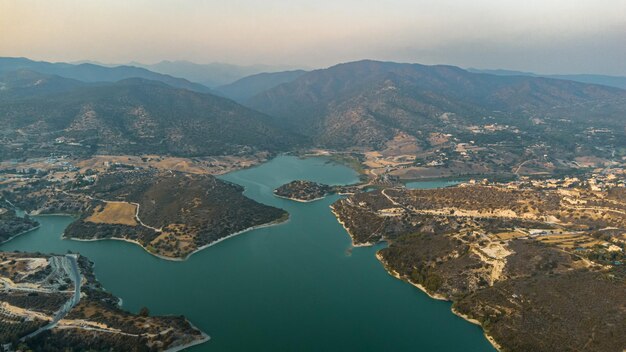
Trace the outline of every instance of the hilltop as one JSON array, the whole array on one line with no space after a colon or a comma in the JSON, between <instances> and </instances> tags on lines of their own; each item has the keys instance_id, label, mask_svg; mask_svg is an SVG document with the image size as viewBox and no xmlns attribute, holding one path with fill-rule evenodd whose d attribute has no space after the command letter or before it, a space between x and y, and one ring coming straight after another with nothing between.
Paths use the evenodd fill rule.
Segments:
<instances>
[{"instance_id":1,"label":"hilltop","mask_svg":"<svg viewBox=\"0 0 626 352\"><path fill-rule=\"evenodd\" d=\"M609 158L614 150L622 156L626 146L626 91L616 88L548 78L519 76L502 76L474 73L453 66L406 64L365 60L337 65L330 68L308 72L292 81L278 85L249 99L247 105L273 117L276 122L293 131L310 137L314 145L323 148L364 152L397 149L388 153L387 165L397 162L390 157L404 157L410 166L442 165L461 173L511 172L528 158L547 165L537 165L536 169L549 172L574 167L567 164L577 157L593 157Z\"/></svg>"},{"instance_id":2,"label":"hilltop","mask_svg":"<svg viewBox=\"0 0 626 352\"><path fill-rule=\"evenodd\" d=\"M360 61L333 66L327 69L311 71L290 82L261 93L251 99L249 105L276 118L294 130L313 136L318 144L338 147L363 146L380 147L400 131L413 135L419 139L424 145L429 132L459 132L473 125L487 122L514 125L526 132L534 128L545 134L555 133L550 128L561 118L599 127L623 125L625 120L615 113L602 115L593 108L612 102L616 111L623 112L626 92L620 89L556 79L516 76L500 76L472 73L453 66L431 66L370 61ZM533 123L532 118L543 119L543 124ZM587 106L583 113L580 106ZM600 115L606 118L596 120Z\"/></svg>"},{"instance_id":3,"label":"hilltop","mask_svg":"<svg viewBox=\"0 0 626 352\"><path fill-rule=\"evenodd\" d=\"M231 155L248 154L258 151L274 152L288 149L297 143L297 137L274 124L267 116L240 105L230 100L209 94L171 87L163 83L137 78L128 79L113 83L88 84L55 76L39 74L31 71L22 71L0 77L5 88L0 94L0 121L2 125L0 155L1 159L39 156L47 156L53 153L80 156L90 156L96 154L165 154L181 156L212 155L227 154Z\"/></svg>"}]
</instances>

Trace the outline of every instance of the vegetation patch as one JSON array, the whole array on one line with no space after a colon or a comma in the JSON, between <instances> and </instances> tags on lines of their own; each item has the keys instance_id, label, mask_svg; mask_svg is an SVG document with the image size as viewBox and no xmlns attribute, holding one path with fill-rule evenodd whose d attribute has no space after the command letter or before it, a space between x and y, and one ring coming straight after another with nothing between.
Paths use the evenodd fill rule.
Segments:
<instances>
[{"instance_id":1,"label":"vegetation patch","mask_svg":"<svg viewBox=\"0 0 626 352\"><path fill-rule=\"evenodd\" d=\"M531 185L521 182L487 185L470 184L442 189L414 190L391 188L353 195L332 205L333 211L350 235L355 245L367 245L384 240L390 244L376 255L391 274L415 285L432 296L453 301L455 312L482 325L491 340L496 342L502 351L623 351L626 343L626 279L625 262L626 206L623 187L595 191L590 187L561 187L561 182L552 180Z\"/></svg>"}]
</instances>

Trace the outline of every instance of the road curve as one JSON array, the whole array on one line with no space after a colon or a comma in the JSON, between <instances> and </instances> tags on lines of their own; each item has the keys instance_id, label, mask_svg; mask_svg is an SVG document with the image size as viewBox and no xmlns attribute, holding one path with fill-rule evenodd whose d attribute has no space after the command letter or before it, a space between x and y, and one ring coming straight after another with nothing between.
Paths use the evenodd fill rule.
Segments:
<instances>
[{"instance_id":1,"label":"road curve","mask_svg":"<svg viewBox=\"0 0 626 352\"><path fill-rule=\"evenodd\" d=\"M66 259L62 265L71 278L74 283L74 294L61 308L55 315L53 319L50 323L27 335L21 338L20 341L24 341L37 335L58 325L59 321L63 319L68 314L70 310L80 302L80 293L82 281L80 270L78 266L77 259L78 255L74 254L68 254L61 259ZM69 263L69 267L65 266Z\"/></svg>"}]
</instances>

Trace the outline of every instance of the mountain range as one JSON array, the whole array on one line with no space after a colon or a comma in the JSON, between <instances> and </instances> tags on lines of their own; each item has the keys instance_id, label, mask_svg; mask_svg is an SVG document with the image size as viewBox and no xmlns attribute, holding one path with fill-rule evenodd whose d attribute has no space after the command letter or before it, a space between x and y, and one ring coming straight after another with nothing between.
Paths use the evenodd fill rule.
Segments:
<instances>
[{"instance_id":1,"label":"mountain range","mask_svg":"<svg viewBox=\"0 0 626 352\"><path fill-rule=\"evenodd\" d=\"M19 70L0 73L0 100L21 99L32 97L41 96L54 93L59 93L76 89L85 86L94 85L97 83L89 83L69 78L53 75L43 74L38 72L25 69L19 69Z\"/></svg>"},{"instance_id":2,"label":"mountain range","mask_svg":"<svg viewBox=\"0 0 626 352\"><path fill-rule=\"evenodd\" d=\"M528 72L509 70L496 69L494 70L469 68L467 71L477 73L482 73L505 76L522 76L541 77L558 79L569 80L583 83L596 84L614 87L622 89L626 89L626 77L622 76L615 76L592 74L539 74Z\"/></svg>"},{"instance_id":3,"label":"mountain range","mask_svg":"<svg viewBox=\"0 0 626 352\"><path fill-rule=\"evenodd\" d=\"M217 93L241 103L244 103L254 96L265 91L284 83L288 83L293 81L306 73L308 71L300 70L296 70L292 71L288 71L269 73L260 73L242 78L232 83L214 88Z\"/></svg>"},{"instance_id":4,"label":"mountain range","mask_svg":"<svg viewBox=\"0 0 626 352\"><path fill-rule=\"evenodd\" d=\"M620 133L624 132L626 105L626 91L617 88L546 78L522 76L502 76L469 72L454 66L406 64L365 60L309 72L288 83L284 83L260 93L246 101L246 105L272 116L277 123L293 131L309 136L320 146L339 148L357 146L380 148L400 131L415 136L423 146L427 146L428 134L433 132L452 133L466 133L471 126L493 123L512 126L528 134L530 138L548 140L574 130L578 132L593 126L616 129Z\"/></svg>"},{"instance_id":5,"label":"mountain range","mask_svg":"<svg viewBox=\"0 0 626 352\"><path fill-rule=\"evenodd\" d=\"M457 143L474 143L492 146L496 153L508 146L507 152L520 156L531 146L551 148L564 158L583 153L592 154L611 148L626 148L626 91L613 87L549 78L519 75L499 75L471 72L454 66L409 64L366 60L335 65L326 69L256 74L207 92L208 88L185 80L133 67L105 67L92 64L75 65L5 58L0 60L0 121L3 127L0 136L2 154L14 156L47 155L52 152L86 155L97 153L158 153L187 156L247 153L260 150L278 152L304 147L383 149L390 140L399 135L411 136L420 150L438 149L432 135L446 134ZM601 135L595 131L609 131Z\"/></svg>"},{"instance_id":6,"label":"mountain range","mask_svg":"<svg viewBox=\"0 0 626 352\"><path fill-rule=\"evenodd\" d=\"M143 68L132 66L113 66L113 67L98 65L90 63L75 64L63 63L53 63L42 61L35 61L24 58L15 58L5 57L0 59L0 74L21 70L26 70L78 80L86 82L114 82L129 78L140 78L162 82L176 88L182 88L192 90L199 92L210 92L209 88L198 83L191 82L185 79L158 73Z\"/></svg>"},{"instance_id":7,"label":"mountain range","mask_svg":"<svg viewBox=\"0 0 626 352\"><path fill-rule=\"evenodd\" d=\"M127 154L155 153L188 156L250 153L257 150L268 151L286 150L297 144L296 136L275 125L267 116L221 97L173 87L160 82L136 78L131 78L112 83L87 83L56 76L21 70L0 77L0 123L3 127L0 135L2 156L45 156L51 153L66 153L76 155L90 155L98 153Z\"/></svg>"},{"instance_id":8,"label":"mountain range","mask_svg":"<svg viewBox=\"0 0 626 352\"><path fill-rule=\"evenodd\" d=\"M293 69L287 66L257 65L250 65L246 66L222 63L218 63L200 64L187 61L169 61L165 60L154 64L146 64L135 62L130 63L130 65L147 69L156 72L183 78L199 83L212 88L232 83L242 78L260 73L279 72Z\"/></svg>"}]
</instances>

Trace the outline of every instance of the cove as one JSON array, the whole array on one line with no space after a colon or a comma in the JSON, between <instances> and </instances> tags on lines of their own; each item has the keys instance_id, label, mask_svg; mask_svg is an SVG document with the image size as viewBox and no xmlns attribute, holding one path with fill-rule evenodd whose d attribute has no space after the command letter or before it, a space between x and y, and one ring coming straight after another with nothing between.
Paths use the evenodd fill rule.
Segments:
<instances>
[{"instance_id":1,"label":"cove","mask_svg":"<svg viewBox=\"0 0 626 352\"><path fill-rule=\"evenodd\" d=\"M244 233L198 252L183 262L166 261L152 256L136 245L119 241L81 242L61 239L60 235L72 219L65 216L38 216L41 227L0 246L0 250L37 251L51 253L79 252L94 261L96 276L106 289L122 299L124 308L136 312L145 305L153 315L181 314L212 337L210 341L189 351L494 351L478 326L469 323L451 313L449 303L431 299L416 288L389 275L375 257L375 252L383 246L351 248L350 238L331 213L329 207L339 196L332 196L310 203L295 202L272 196L273 189L294 179L304 179L332 185L358 182L358 175L350 169L321 158L301 159L289 156L280 156L260 166L224 175L224 179L246 187L245 195L266 204L283 208L290 213L290 220L285 223ZM447 182L443 181L431 187L445 186Z\"/></svg>"}]
</instances>

